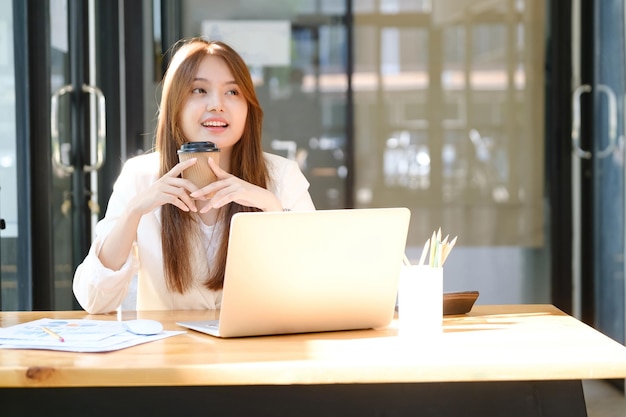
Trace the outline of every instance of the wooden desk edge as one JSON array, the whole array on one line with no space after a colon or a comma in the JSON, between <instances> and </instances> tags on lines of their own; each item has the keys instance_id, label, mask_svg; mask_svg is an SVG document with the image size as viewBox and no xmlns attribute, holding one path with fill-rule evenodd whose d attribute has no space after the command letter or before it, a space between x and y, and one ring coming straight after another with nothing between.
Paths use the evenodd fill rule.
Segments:
<instances>
[{"instance_id":1,"label":"wooden desk edge","mask_svg":"<svg viewBox=\"0 0 626 417\"><path fill-rule=\"evenodd\" d=\"M130 361L139 354L143 356L145 350L139 346L121 351L103 354L38 351L19 351L9 354L7 350L0 350L0 387L86 387L144 386L267 385L408 383L435 382L476 382L601 379L615 379L626 378L626 360L618 365L597 363L590 365L575 378L565 374L532 372L519 365L518 374L514 379L508 374L480 376L480 367L468 363L465 370L461 369L456 378L434 368L428 370L428 365L423 363L412 364L379 362L375 363L350 362L340 363L342 372L337 372L338 362L334 360L295 360L285 359L263 360L224 363L162 364L158 367L137 367L132 369L115 365L117 361L108 359L118 356ZM552 305L522 305L482 306L476 306L467 317L476 317L539 313L554 316L570 317ZM19 317L26 321L48 316L65 317L87 317L85 312L44 312L12 313L0 313L0 324L7 318L15 319ZM54 366L54 361L61 361L76 357L83 362L93 362L95 366L82 368L71 366ZM205 338L209 345L224 343L250 343L240 341L222 341L208 336L191 333L183 336L174 336L171 340L182 337ZM130 312L125 318L133 318L138 315L148 318L163 317L164 312ZM166 329L172 329L178 312L167 312L168 321L163 320ZM12 365L3 360L3 356L15 358L25 356L30 360ZM89 318L117 318L110 315L93 316ZM419 376L427 370L429 378L420 380ZM606 337L606 344L614 347L615 342ZM165 342L166 347L170 338L156 343ZM272 338L261 338L266 342ZM34 365L41 359L41 365Z\"/></svg>"}]
</instances>

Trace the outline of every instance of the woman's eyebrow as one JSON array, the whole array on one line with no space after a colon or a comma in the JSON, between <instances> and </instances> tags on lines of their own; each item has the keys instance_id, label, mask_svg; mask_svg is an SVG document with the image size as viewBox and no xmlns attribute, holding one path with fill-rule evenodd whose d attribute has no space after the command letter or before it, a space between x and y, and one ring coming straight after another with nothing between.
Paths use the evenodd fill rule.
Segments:
<instances>
[{"instance_id":1,"label":"woman's eyebrow","mask_svg":"<svg viewBox=\"0 0 626 417\"><path fill-rule=\"evenodd\" d=\"M208 82L206 83L211 82L208 79L200 77L197 77L193 79L195 80L193 81ZM232 81L227 81L222 84L224 85L237 85L237 82L234 80L230 80Z\"/></svg>"}]
</instances>

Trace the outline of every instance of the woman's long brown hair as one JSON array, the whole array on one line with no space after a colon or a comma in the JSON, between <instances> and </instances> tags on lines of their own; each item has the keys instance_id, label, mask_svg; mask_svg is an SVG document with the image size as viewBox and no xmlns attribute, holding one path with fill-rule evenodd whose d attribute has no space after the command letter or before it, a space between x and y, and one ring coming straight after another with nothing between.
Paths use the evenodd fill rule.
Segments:
<instances>
[{"instance_id":1,"label":"woman's long brown hair","mask_svg":"<svg viewBox=\"0 0 626 417\"><path fill-rule=\"evenodd\" d=\"M160 154L160 176L166 174L178 163L177 150L186 141L180 125L180 113L185 101L191 93L192 84L202 60L207 56L217 56L225 61L248 104L248 111L244 131L239 141L233 146L230 164L232 174L250 183L267 188L269 177L263 154L261 143L263 111L260 106L248 68L242 58L229 46L219 41L209 41L199 38L181 42L173 57L163 80L163 87L156 134L156 149ZM199 239L197 217L168 204L162 207L162 244L164 273L168 289L182 294L191 287L193 280L194 264L198 251L193 245L202 245ZM232 203L223 208L220 213L221 233L213 263L206 272L206 287L213 290L221 289L223 284L231 216L240 211L259 211L256 209Z\"/></svg>"}]
</instances>

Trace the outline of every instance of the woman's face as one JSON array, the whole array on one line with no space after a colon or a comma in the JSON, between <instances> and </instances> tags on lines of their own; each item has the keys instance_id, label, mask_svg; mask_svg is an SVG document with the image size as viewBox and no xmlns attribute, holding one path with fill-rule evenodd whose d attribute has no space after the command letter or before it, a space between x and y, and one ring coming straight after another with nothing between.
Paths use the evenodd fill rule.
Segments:
<instances>
[{"instance_id":1,"label":"woman's face","mask_svg":"<svg viewBox=\"0 0 626 417\"><path fill-rule=\"evenodd\" d=\"M221 57L207 56L202 60L190 89L189 95L184 104L180 115L181 126L187 142L211 141L215 143L222 152L228 152L232 147L242 136L247 118L248 104L225 61Z\"/></svg>"}]
</instances>

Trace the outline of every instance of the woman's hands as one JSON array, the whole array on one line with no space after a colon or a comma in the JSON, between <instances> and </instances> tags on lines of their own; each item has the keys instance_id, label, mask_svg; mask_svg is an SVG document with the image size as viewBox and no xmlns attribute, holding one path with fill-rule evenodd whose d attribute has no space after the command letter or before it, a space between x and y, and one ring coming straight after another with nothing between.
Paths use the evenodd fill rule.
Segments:
<instances>
[{"instance_id":1,"label":"woman's hands","mask_svg":"<svg viewBox=\"0 0 626 417\"><path fill-rule=\"evenodd\" d=\"M196 163L196 159L192 159L177 164L171 170L156 181L145 191L136 195L129 203L124 213L119 217L107 238L103 243L97 256L105 267L114 270L119 270L128 259L141 217L157 208L167 204L171 204L184 211L192 211L197 212L196 204L189 194L197 190L196 186L190 181L180 177L183 171Z\"/></svg>"},{"instance_id":2,"label":"woman's hands","mask_svg":"<svg viewBox=\"0 0 626 417\"><path fill-rule=\"evenodd\" d=\"M197 208L193 199L188 195L198 189L191 181L180 177L183 171L196 163L197 158L192 158L186 161L181 162L176 165L167 173L150 186L145 192L135 197L131 204L132 210L142 215L147 213L165 204L171 204L184 211L191 211L196 212Z\"/></svg>"},{"instance_id":3,"label":"woman's hands","mask_svg":"<svg viewBox=\"0 0 626 417\"><path fill-rule=\"evenodd\" d=\"M191 211L214 217L214 214L207 214L213 209L217 209L231 202L258 208L264 211L282 211L282 205L273 193L263 188L249 183L223 170L209 157L209 165L218 178L214 183L200 189L190 181L181 177L182 172L197 162L196 158L190 160L179 163L154 183L144 192L135 196L129 204L125 213L119 219L100 249L98 256L104 266L117 271L126 261L134 240L139 222L142 216L165 204L171 204L184 211Z\"/></svg>"},{"instance_id":4,"label":"woman's hands","mask_svg":"<svg viewBox=\"0 0 626 417\"><path fill-rule=\"evenodd\" d=\"M208 201L199 211L201 213L206 213L212 209L217 209L233 202L246 206L258 208L264 211L280 211L283 209L281 204L277 197L270 191L261 187L249 183L227 172L219 167L212 158L208 158L210 167L217 177L216 181L200 189L191 192L190 197L194 199Z\"/></svg>"},{"instance_id":5,"label":"woman's hands","mask_svg":"<svg viewBox=\"0 0 626 417\"><path fill-rule=\"evenodd\" d=\"M232 201L245 206L258 208L264 211L282 211L282 205L273 193L263 188L247 182L223 170L212 158L208 158L209 165L217 177L215 182L199 189L190 181L181 177L182 172L196 163L197 159L193 158L179 163L149 187L144 193L137 195L131 203L131 211L139 215L143 215L165 204L172 204L181 210L205 213L224 206ZM197 205L195 200L202 201L206 203Z\"/></svg>"}]
</instances>

